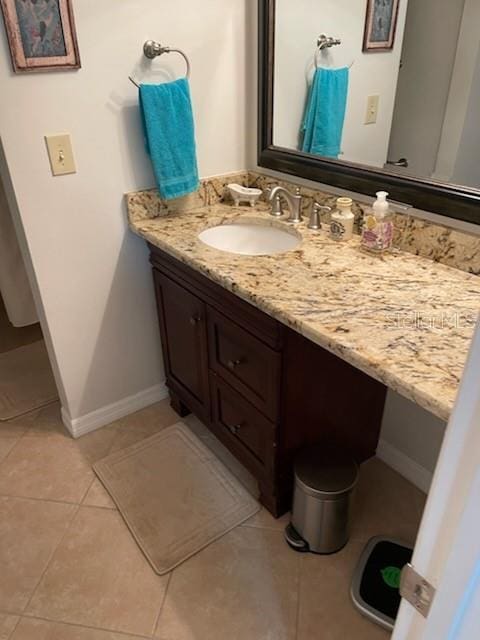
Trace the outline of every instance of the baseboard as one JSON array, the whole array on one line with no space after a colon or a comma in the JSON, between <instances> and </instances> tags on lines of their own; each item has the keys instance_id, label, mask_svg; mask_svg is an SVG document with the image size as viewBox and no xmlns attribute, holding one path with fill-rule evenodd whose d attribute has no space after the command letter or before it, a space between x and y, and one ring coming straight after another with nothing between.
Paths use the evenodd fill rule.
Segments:
<instances>
[{"instance_id":1,"label":"baseboard","mask_svg":"<svg viewBox=\"0 0 480 640\"><path fill-rule=\"evenodd\" d=\"M380 459L424 492L428 493L432 482L433 474L386 441L380 439L377 449L377 457Z\"/></svg>"},{"instance_id":2,"label":"baseboard","mask_svg":"<svg viewBox=\"0 0 480 640\"><path fill-rule=\"evenodd\" d=\"M67 412L62 407L62 419L65 426L74 438L78 438L96 430L132 413L133 413L162 400L168 397L168 390L165 384L160 384L133 395L78 418L72 419Z\"/></svg>"}]
</instances>

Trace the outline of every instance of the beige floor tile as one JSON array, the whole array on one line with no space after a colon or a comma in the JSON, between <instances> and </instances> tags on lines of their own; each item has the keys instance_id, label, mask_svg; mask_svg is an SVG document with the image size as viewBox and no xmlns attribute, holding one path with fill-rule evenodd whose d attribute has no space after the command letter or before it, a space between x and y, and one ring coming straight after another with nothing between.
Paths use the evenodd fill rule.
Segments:
<instances>
[{"instance_id":1,"label":"beige floor tile","mask_svg":"<svg viewBox=\"0 0 480 640\"><path fill-rule=\"evenodd\" d=\"M73 521L67 535L53 557L27 609L29 615L56 621L101 628L112 631L143 635L152 634L169 578L155 575L133 539L119 513L113 510L81 507Z\"/></svg>"},{"instance_id":2,"label":"beige floor tile","mask_svg":"<svg viewBox=\"0 0 480 640\"><path fill-rule=\"evenodd\" d=\"M59 403L54 403L29 415L24 418L23 422L28 428L27 437L36 437L55 436L60 439L67 439L75 442L78 450L91 465L109 454L115 438L117 434L116 424L106 426L75 440L63 425Z\"/></svg>"},{"instance_id":3,"label":"beige floor tile","mask_svg":"<svg viewBox=\"0 0 480 640\"><path fill-rule=\"evenodd\" d=\"M40 436L59 434L65 436L69 435L63 424L61 417L61 410L60 403L57 401L15 420L24 424L28 427L28 436L42 435Z\"/></svg>"},{"instance_id":4,"label":"beige floor tile","mask_svg":"<svg viewBox=\"0 0 480 640\"><path fill-rule=\"evenodd\" d=\"M86 506L98 507L103 508L116 509L116 506L110 497L108 493L98 478L96 478L92 484L84 499L82 504Z\"/></svg>"},{"instance_id":5,"label":"beige floor tile","mask_svg":"<svg viewBox=\"0 0 480 640\"><path fill-rule=\"evenodd\" d=\"M0 439L7 438L18 438L25 434L28 430L28 426L23 422L18 420L9 421L5 422L0 420Z\"/></svg>"},{"instance_id":6,"label":"beige floor tile","mask_svg":"<svg viewBox=\"0 0 480 640\"><path fill-rule=\"evenodd\" d=\"M9 640L19 620L20 619L16 616L5 614L0 613L0 640Z\"/></svg>"},{"instance_id":7,"label":"beige floor tile","mask_svg":"<svg viewBox=\"0 0 480 640\"><path fill-rule=\"evenodd\" d=\"M5 498L0 498L0 610L21 613L26 606L46 567L74 514L76 506L32 500Z\"/></svg>"},{"instance_id":8,"label":"beige floor tile","mask_svg":"<svg viewBox=\"0 0 480 640\"><path fill-rule=\"evenodd\" d=\"M17 442L18 442L19 438L0 438L0 465L4 459L5 460Z\"/></svg>"},{"instance_id":9,"label":"beige floor tile","mask_svg":"<svg viewBox=\"0 0 480 640\"><path fill-rule=\"evenodd\" d=\"M302 555L300 562L300 597L297 640L368 640L387 640L391 635L365 618L356 610L351 602L349 592L353 573L364 546L362 542L350 542L340 553L329 556Z\"/></svg>"},{"instance_id":10,"label":"beige floor tile","mask_svg":"<svg viewBox=\"0 0 480 640\"><path fill-rule=\"evenodd\" d=\"M289 640L295 638L299 556L285 545L279 532L253 528L239 527L208 547L175 570L172 576L164 606L161 613L155 637L164 640L246 640Z\"/></svg>"},{"instance_id":11,"label":"beige floor tile","mask_svg":"<svg viewBox=\"0 0 480 640\"><path fill-rule=\"evenodd\" d=\"M135 640L138 636L119 634L111 632L47 621L27 618L22 618L10 640Z\"/></svg>"},{"instance_id":12,"label":"beige floor tile","mask_svg":"<svg viewBox=\"0 0 480 640\"><path fill-rule=\"evenodd\" d=\"M89 488L95 477L90 464L85 458L79 449L75 441L67 436L46 436L42 438L28 436L24 436L18 443L8 457L0 466L0 495L8 495L12 496L80 503Z\"/></svg>"},{"instance_id":13,"label":"beige floor tile","mask_svg":"<svg viewBox=\"0 0 480 640\"><path fill-rule=\"evenodd\" d=\"M420 490L378 459L374 458L363 465L360 472L360 478L354 500L352 513L353 517L352 538L366 541L370 538L377 535L385 535L397 537L405 542L414 544L420 522L424 504L425 496Z\"/></svg>"},{"instance_id":14,"label":"beige floor tile","mask_svg":"<svg viewBox=\"0 0 480 640\"><path fill-rule=\"evenodd\" d=\"M92 465L109 455L111 451L118 434L118 430L115 424L104 427L79 438L75 442L78 449L89 464Z\"/></svg>"},{"instance_id":15,"label":"beige floor tile","mask_svg":"<svg viewBox=\"0 0 480 640\"><path fill-rule=\"evenodd\" d=\"M38 435L59 434L66 435L67 433L61 420L60 411L60 406L57 401L51 404L19 417L7 422L0 422L0 437L7 437L20 436L24 434L33 435Z\"/></svg>"},{"instance_id":16,"label":"beige floor tile","mask_svg":"<svg viewBox=\"0 0 480 640\"><path fill-rule=\"evenodd\" d=\"M112 449L112 453L116 451L124 449L137 443L182 420L175 411L170 407L169 400L164 400L113 423L118 430Z\"/></svg>"},{"instance_id":17,"label":"beige floor tile","mask_svg":"<svg viewBox=\"0 0 480 640\"><path fill-rule=\"evenodd\" d=\"M290 512L281 517L276 520L263 506L260 511L242 525L246 527L263 528L275 530L283 532L290 521Z\"/></svg>"}]
</instances>

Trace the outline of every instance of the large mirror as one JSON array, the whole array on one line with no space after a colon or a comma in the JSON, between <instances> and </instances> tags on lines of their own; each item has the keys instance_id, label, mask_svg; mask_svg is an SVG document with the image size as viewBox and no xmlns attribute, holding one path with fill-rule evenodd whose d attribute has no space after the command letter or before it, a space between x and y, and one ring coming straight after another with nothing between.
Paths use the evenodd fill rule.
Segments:
<instances>
[{"instance_id":1,"label":"large mirror","mask_svg":"<svg viewBox=\"0 0 480 640\"><path fill-rule=\"evenodd\" d=\"M295 0L260 0L261 133L260 165L371 194L378 188L386 186L397 200L480 224L480 0Z\"/></svg>"}]
</instances>

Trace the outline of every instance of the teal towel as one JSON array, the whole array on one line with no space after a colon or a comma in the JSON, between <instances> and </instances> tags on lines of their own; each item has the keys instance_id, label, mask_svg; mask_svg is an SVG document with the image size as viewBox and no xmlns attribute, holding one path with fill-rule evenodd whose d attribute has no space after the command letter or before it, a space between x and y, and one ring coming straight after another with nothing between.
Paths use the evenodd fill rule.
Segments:
<instances>
[{"instance_id":1,"label":"teal towel","mask_svg":"<svg viewBox=\"0 0 480 640\"><path fill-rule=\"evenodd\" d=\"M151 159L159 191L162 198L168 200L181 197L197 190L199 185L193 112L188 79L181 79L173 82L156 85L144 84L140 86L140 104L146 141L146 146Z\"/></svg>"},{"instance_id":2,"label":"teal towel","mask_svg":"<svg viewBox=\"0 0 480 640\"><path fill-rule=\"evenodd\" d=\"M315 73L312 85L309 93L302 130L303 134L303 141L302 150L307 153L337 159L340 154L348 93L349 77L349 67L344 68L332 69L318 68Z\"/></svg>"}]
</instances>

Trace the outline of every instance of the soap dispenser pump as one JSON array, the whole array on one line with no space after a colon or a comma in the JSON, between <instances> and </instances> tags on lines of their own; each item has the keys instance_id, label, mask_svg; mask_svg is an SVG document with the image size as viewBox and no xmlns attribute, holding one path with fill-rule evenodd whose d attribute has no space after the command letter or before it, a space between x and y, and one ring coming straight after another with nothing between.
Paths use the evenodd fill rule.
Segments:
<instances>
[{"instance_id":1,"label":"soap dispenser pump","mask_svg":"<svg viewBox=\"0 0 480 640\"><path fill-rule=\"evenodd\" d=\"M388 216L389 210L389 203L387 200L389 193L384 191L380 191L376 193L377 198L373 205L373 209L375 216L378 220L381 220Z\"/></svg>"}]
</instances>

